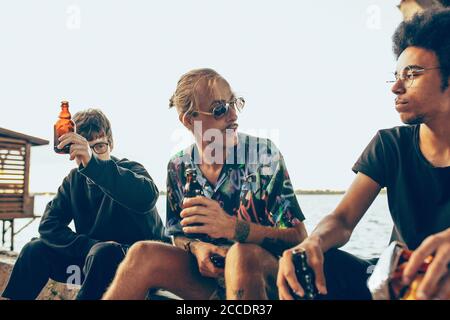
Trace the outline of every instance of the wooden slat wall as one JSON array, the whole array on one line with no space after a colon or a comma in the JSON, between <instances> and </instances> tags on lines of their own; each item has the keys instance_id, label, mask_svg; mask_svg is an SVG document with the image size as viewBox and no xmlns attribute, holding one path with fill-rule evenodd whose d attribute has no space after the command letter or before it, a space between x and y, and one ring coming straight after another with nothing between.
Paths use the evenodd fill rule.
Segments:
<instances>
[{"instance_id":1,"label":"wooden slat wall","mask_svg":"<svg viewBox=\"0 0 450 320\"><path fill-rule=\"evenodd\" d=\"M24 200L28 195L28 179L29 157L29 147L25 141L6 139L0 137L0 219L4 217L19 214L24 214Z\"/></svg>"}]
</instances>

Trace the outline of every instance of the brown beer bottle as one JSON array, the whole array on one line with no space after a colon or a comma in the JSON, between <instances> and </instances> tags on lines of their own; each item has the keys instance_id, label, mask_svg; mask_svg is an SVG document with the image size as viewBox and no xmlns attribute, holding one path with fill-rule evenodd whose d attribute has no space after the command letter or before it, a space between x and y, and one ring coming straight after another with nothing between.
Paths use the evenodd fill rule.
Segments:
<instances>
[{"instance_id":1,"label":"brown beer bottle","mask_svg":"<svg viewBox=\"0 0 450 320\"><path fill-rule=\"evenodd\" d=\"M200 184L197 180L197 174L195 169L191 166L187 166L185 173L186 179L184 197L189 198L190 198L198 196L204 196L204 194L202 188Z\"/></svg>"},{"instance_id":2,"label":"brown beer bottle","mask_svg":"<svg viewBox=\"0 0 450 320\"><path fill-rule=\"evenodd\" d=\"M185 173L186 181L184 193L184 198L192 198L198 196L204 196L203 190L201 185L197 180L197 174L195 168L191 165L187 165ZM198 239L204 241L210 238L205 234L186 234L187 237L192 238ZM188 226L199 226L203 224L195 223Z\"/></svg>"},{"instance_id":3,"label":"brown beer bottle","mask_svg":"<svg viewBox=\"0 0 450 320\"><path fill-rule=\"evenodd\" d=\"M66 101L61 101L61 111L59 115L59 120L55 123L54 128L54 151L59 154L70 154L70 144L66 145L63 149L58 149L57 147L60 142L58 138L67 133L75 131L75 123L71 119L71 115L69 111L69 103Z\"/></svg>"}]
</instances>

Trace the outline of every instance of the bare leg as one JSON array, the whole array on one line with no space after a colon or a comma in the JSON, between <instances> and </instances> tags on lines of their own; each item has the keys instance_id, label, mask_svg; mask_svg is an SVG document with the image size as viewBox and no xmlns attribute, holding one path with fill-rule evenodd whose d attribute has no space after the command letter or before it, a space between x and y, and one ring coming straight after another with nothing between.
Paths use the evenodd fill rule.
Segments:
<instances>
[{"instance_id":1,"label":"bare leg","mask_svg":"<svg viewBox=\"0 0 450 320\"><path fill-rule=\"evenodd\" d=\"M124 260L120 265L113 281L103 298L109 300L131 300L144 299L149 289L154 288L160 288L165 289L185 299L208 299L212 294L216 287L216 280L204 277L199 273L197 263L194 256L177 247L157 242L149 241L142 241L133 245L128 252Z\"/></svg>"},{"instance_id":2,"label":"bare leg","mask_svg":"<svg viewBox=\"0 0 450 320\"><path fill-rule=\"evenodd\" d=\"M228 252L226 257L225 272L226 292L227 300L251 300L276 299L277 295L276 283L276 279L278 268L278 261L274 256L264 249L257 245L251 244L241 244L237 243L232 246Z\"/></svg>"}]
</instances>

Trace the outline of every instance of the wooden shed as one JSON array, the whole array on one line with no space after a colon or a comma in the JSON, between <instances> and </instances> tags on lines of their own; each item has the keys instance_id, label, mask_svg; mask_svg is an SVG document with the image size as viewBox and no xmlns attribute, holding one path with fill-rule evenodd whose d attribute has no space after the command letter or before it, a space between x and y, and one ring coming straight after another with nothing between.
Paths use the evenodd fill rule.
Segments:
<instances>
[{"instance_id":1,"label":"wooden shed","mask_svg":"<svg viewBox=\"0 0 450 320\"><path fill-rule=\"evenodd\" d=\"M5 237L8 232L10 233L10 249L14 250L14 235L18 233L14 229L14 219L23 218L35 218L34 211L34 197L29 194L30 151L32 146L48 145L49 141L2 128L0 126L0 221L2 221L2 246L6 241Z\"/></svg>"}]
</instances>

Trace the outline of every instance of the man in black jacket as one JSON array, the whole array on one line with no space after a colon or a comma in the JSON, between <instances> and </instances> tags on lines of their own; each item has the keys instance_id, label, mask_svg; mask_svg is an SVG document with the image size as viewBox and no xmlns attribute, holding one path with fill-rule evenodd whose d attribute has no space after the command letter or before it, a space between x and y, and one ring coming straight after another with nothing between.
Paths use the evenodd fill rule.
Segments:
<instances>
[{"instance_id":1,"label":"man in black jacket","mask_svg":"<svg viewBox=\"0 0 450 320\"><path fill-rule=\"evenodd\" d=\"M158 190L145 168L138 163L124 159L120 160L110 155L113 145L113 141L110 123L104 114L99 110L90 109L73 115L77 133L64 134L60 139L59 149L70 143L70 160L76 160L78 167L72 170L64 180L55 197L47 206L39 227L40 237L33 240L24 246L16 262L3 296L10 299L35 299L50 278L60 282L83 284L76 299L99 299L113 278L117 267L124 257L129 246L139 240L149 239L167 241L164 235L164 228L155 206L158 196ZM68 227L70 221L74 222L75 232Z\"/></svg>"}]
</instances>

